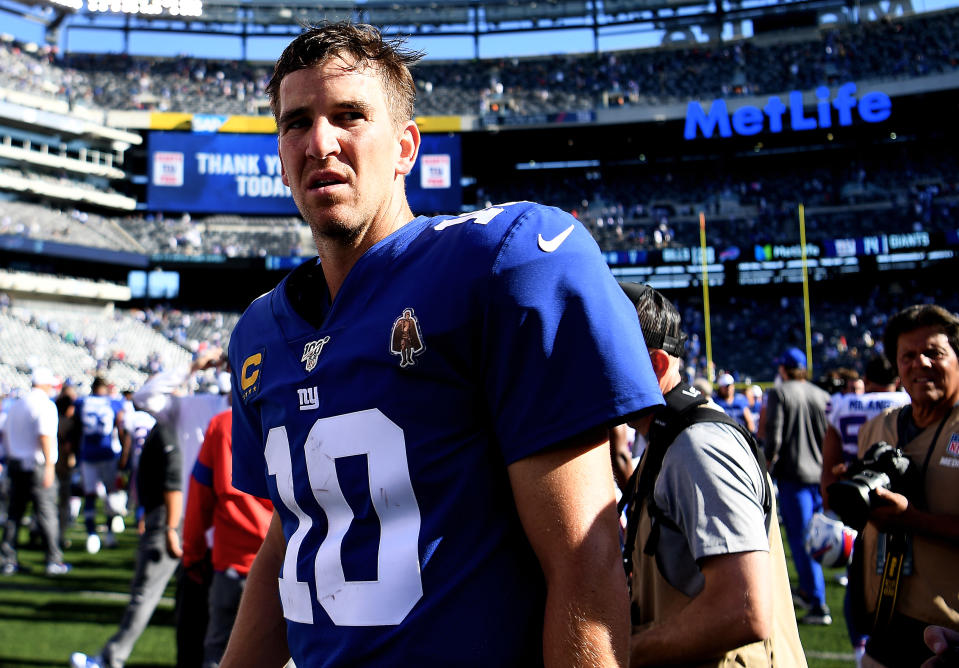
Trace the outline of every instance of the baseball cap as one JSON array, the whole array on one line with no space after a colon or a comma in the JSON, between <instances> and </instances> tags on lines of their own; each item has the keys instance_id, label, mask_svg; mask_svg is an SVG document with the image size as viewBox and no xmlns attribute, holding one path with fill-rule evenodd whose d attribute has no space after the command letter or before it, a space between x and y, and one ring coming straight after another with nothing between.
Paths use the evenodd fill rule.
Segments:
<instances>
[{"instance_id":1,"label":"baseball cap","mask_svg":"<svg viewBox=\"0 0 959 668\"><path fill-rule=\"evenodd\" d=\"M788 369L804 369L807 367L806 356L801 350L795 347L790 347L779 357L775 361L776 365L781 365Z\"/></svg>"},{"instance_id":2,"label":"baseball cap","mask_svg":"<svg viewBox=\"0 0 959 668\"><path fill-rule=\"evenodd\" d=\"M51 370L46 367L37 367L33 369L31 376L31 382L33 386L40 386L44 385L49 386L53 386L57 384L57 380Z\"/></svg>"},{"instance_id":3,"label":"baseball cap","mask_svg":"<svg viewBox=\"0 0 959 668\"><path fill-rule=\"evenodd\" d=\"M730 385L734 385L735 381L732 375L725 373L720 376L717 381L717 387L724 387Z\"/></svg>"},{"instance_id":4,"label":"baseball cap","mask_svg":"<svg viewBox=\"0 0 959 668\"><path fill-rule=\"evenodd\" d=\"M636 309L647 348L660 349L676 357L684 357L687 335L679 328L680 316L673 304L660 293L649 285L632 282L620 282L619 284Z\"/></svg>"}]
</instances>

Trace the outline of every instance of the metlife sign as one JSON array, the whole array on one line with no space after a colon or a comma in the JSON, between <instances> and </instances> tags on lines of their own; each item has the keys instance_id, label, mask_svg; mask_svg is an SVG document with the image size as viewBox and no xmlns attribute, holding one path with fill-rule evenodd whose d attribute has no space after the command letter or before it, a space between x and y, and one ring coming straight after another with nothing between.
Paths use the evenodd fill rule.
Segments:
<instances>
[{"instance_id":1,"label":"metlife sign","mask_svg":"<svg viewBox=\"0 0 959 668\"><path fill-rule=\"evenodd\" d=\"M711 102L708 113L699 101L693 101L688 104L684 130L684 139L711 138L717 134L721 137L750 136L766 132L775 134L790 131L803 131L852 126L856 121L873 124L888 120L892 112L892 100L886 93L879 91L870 91L857 98L857 85L851 82L838 87L834 95L827 86L821 86L815 90L815 110L806 110L801 91L791 91L786 104L777 96L771 96L763 107L744 105L730 114L725 99L717 99Z\"/></svg>"},{"instance_id":2,"label":"metlife sign","mask_svg":"<svg viewBox=\"0 0 959 668\"><path fill-rule=\"evenodd\" d=\"M297 211L288 187L283 184L276 134L240 134L215 132L217 118L210 118L211 122L198 132L151 132L148 137L148 170L147 207L153 211L203 213L226 213L250 215L295 215ZM406 179L407 195L414 213L458 212L461 207L461 153L459 136L424 134L417 163Z\"/></svg>"}]
</instances>

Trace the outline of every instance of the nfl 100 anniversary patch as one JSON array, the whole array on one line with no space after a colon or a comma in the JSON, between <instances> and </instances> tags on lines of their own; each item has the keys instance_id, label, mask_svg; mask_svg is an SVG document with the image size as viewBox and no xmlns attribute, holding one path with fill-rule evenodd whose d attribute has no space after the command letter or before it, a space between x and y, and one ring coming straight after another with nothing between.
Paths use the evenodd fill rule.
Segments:
<instances>
[{"instance_id":1,"label":"nfl 100 anniversary patch","mask_svg":"<svg viewBox=\"0 0 959 668\"><path fill-rule=\"evenodd\" d=\"M307 373L312 372L316 365L320 354L325 344L331 340L329 335L318 340L310 341L305 344L302 356L300 361L306 364L304 368Z\"/></svg>"}]
</instances>

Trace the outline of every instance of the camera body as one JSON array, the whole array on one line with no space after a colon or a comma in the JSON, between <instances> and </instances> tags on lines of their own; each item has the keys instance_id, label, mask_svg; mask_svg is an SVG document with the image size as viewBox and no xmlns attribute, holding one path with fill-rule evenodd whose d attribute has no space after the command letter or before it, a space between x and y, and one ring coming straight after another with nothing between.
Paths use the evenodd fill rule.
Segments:
<instances>
[{"instance_id":1,"label":"camera body","mask_svg":"<svg viewBox=\"0 0 959 668\"><path fill-rule=\"evenodd\" d=\"M827 490L830 508L836 512L845 524L859 532L866 524L870 511L877 506L874 489L885 488L908 497L914 493L918 482L916 471L908 458L897 448L883 440L871 445L861 460L851 463L847 471L847 477L830 485Z\"/></svg>"}]
</instances>

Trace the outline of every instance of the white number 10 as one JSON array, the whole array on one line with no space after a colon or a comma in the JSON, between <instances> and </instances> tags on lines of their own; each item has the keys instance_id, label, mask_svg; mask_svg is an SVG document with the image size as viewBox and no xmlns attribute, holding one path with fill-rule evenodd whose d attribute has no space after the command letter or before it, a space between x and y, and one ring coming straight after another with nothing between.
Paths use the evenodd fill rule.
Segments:
<instances>
[{"instance_id":1,"label":"white number 10","mask_svg":"<svg viewBox=\"0 0 959 668\"><path fill-rule=\"evenodd\" d=\"M399 625L423 594L418 552L420 513L412 488L403 431L376 408L317 420L307 436L304 448L308 476L313 495L327 517L328 531L316 554L314 568L317 601L337 626ZM342 542L355 516L344 496L337 477L335 459L366 454L371 500L380 522L380 535L377 550L377 579L372 581L349 581L345 579L341 555ZM286 508L298 518L298 527L288 541L279 587L285 617L293 622L313 624L313 613L308 582L297 581L296 567L302 543L314 522L299 506L294 495L290 445L285 427L274 427L268 434L265 453L269 475L275 475L279 496Z\"/></svg>"}]
</instances>

